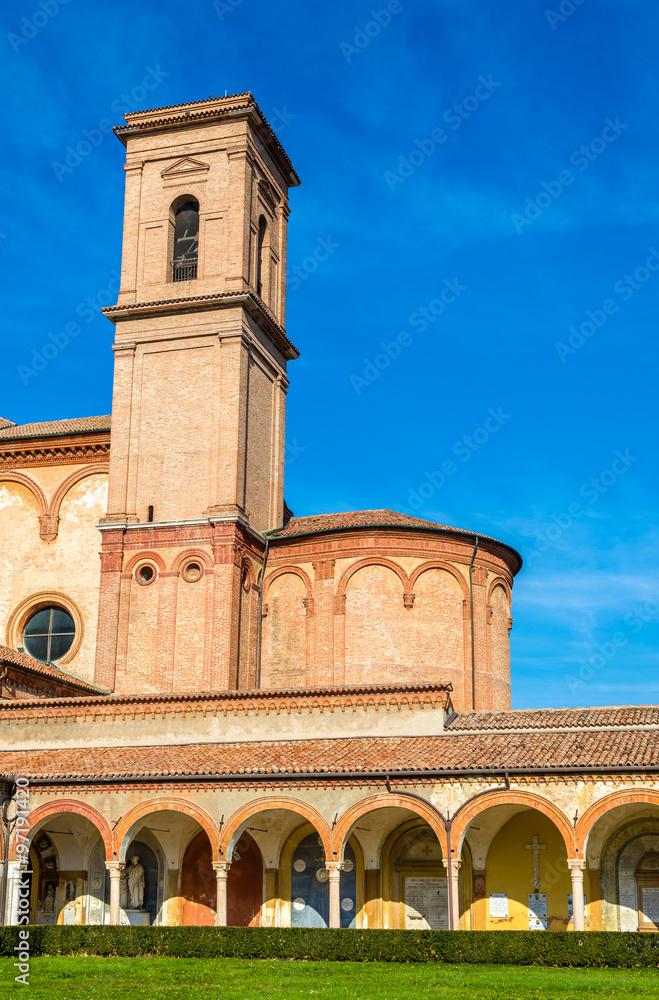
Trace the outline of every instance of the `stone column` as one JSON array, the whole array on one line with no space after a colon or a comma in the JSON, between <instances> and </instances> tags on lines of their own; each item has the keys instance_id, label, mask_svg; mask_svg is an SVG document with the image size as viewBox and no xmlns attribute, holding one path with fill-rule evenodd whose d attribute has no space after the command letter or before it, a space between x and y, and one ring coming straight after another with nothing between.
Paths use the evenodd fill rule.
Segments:
<instances>
[{"instance_id":1,"label":"stone column","mask_svg":"<svg viewBox=\"0 0 659 1000\"><path fill-rule=\"evenodd\" d=\"M343 867L343 862L330 861L332 862L326 862L325 866L329 872L329 925L332 929L341 927L340 911L340 874Z\"/></svg>"},{"instance_id":2,"label":"stone column","mask_svg":"<svg viewBox=\"0 0 659 1000\"><path fill-rule=\"evenodd\" d=\"M459 872L461 865L461 861L453 859L451 860L444 859L443 864L447 871L447 876L450 880L449 891L449 908L448 921L450 930L459 930L460 909L459 902Z\"/></svg>"},{"instance_id":3,"label":"stone column","mask_svg":"<svg viewBox=\"0 0 659 1000\"><path fill-rule=\"evenodd\" d=\"M212 863L216 873L217 884L216 922L216 926L221 927L227 926L227 887L228 875L231 864L230 862L221 861Z\"/></svg>"},{"instance_id":4,"label":"stone column","mask_svg":"<svg viewBox=\"0 0 659 1000\"><path fill-rule=\"evenodd\" d=\"M125 867L125 863L118 861L106 861L106 867L110 874L110 925L119 925L120 921L120 896L121 874Z\"/></svg>"},{"instance_id":5,"label":"stone column","mask_svg":"<svg viewBox=\"0 0 659 1000\"><path fill-rule=\"evenodd\" d=\"M585 931L584 898L583 884L586 861L579 859L568 859L568 866L570 870L572 882L573 918L573 931Z\"/></svg>"},{"instance_id":6,"label":"stone column","mask_svg":"<svg viewBox=\"0 0 659 1000\"><path fill-rule=\"evenodd\" d=\"M25 854L19 860L6 862L7 866L7 905L5 922L7 926L18 925L19 909L22 915L26 911L21 905L21 892L25 893L25 887L22 883L23 877L30 871L28 859Z\"/></svg>"}]
</instances>

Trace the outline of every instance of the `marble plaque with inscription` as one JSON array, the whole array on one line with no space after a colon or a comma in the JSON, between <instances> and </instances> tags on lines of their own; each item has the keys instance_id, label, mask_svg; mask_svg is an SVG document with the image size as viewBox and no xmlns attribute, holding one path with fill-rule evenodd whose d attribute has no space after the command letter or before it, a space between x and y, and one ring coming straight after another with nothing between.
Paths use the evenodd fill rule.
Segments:
<instances>
[{"instance_id":1,"label":"marble plaque with inscription","mask_svg":"<svg viewBox=\"0 0 659 1000\"><path fill-rule=\"evenodd\" d=\"M490 918L508 918L508 893L490 893L489 898L489 912Z\"/></svg>"},{"instance_id":2,"label":"marble plaque with inscription","mask_svg":"<svg viewBox=\"0 0 659 1000\"><path fill-rule=\"evenodd\" d=\"M529 925L529 930L547 930L547 897L545 893L528 893Z\"/></svg>"},{"instance_id":3,"label":"marble plaque with inscription","mask_svg":"<svg viewBox=\"0 0 659 1000\"><path fill-rule=\"evenodd\" d=\"M408 877L404 878L405 908L405 929L434 929L439 930L448 929L448 898L447 879L438 877Z\"/></svg>"},{"instance_id":4,"label":"marble plaque with inscription","mask_svg":"<svg viewBox=\"0 0 659 1000\"><path fill-rule=\"evenodd\" d=\"M642 899L642 909L644 917L647 922L651 922L655 924L659 924L659 887L644 887L641 889Z\"/></svg>"}]
</instances>

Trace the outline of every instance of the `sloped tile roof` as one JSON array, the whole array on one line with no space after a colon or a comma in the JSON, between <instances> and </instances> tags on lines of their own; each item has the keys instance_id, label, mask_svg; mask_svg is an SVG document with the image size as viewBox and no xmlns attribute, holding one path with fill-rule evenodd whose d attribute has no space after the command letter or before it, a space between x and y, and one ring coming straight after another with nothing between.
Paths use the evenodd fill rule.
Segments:
<instances>
[{"instance_id":1,"label":"sloped tile roof","mask_svg":"<svg viewBox=\"0 0 659 1000\"><path fill-rule=\"evenodd\" d=\"M52 679L86 694L99 694L101 689L84 681L57 668L34 659L26 654L17 651L0 643L0 663L13 665L34 674L39 674L45 678ZM12 702L10 704L29 704L29 702ZM0 706L4 707L4 703L0 700Z\"/></svg>"},{"instance_id":2,"label":"sloped tile roof","mask_svg":"<svg viewBox=\"0 0 659 1000\"><path fill-rule=\"evenodd\" d=\"M449 531L455 533L497 541L493 538L480 533L457 528L418 518L387 509L352 511L298 517L292 517L284 528L272 533L271 537L275 538L312 533L362 527L399 527Z\"/></svg>"},{"instance_id":3,"label":"sloped tile roof","mask_svg":"<svg viewBox=\"0 0 659 1000\"><path fill-rule=\"evenodd\" d=\"M19 425L0 426L0 440L7 439L16 439L50 437L80 433L88 433L109 431L111 427L111 419L110 415L73 418L47 422L42 422Z\"/></svg>"},{"instance_id":4,"label":"sloped tile roof","mask_svg":"<svg viewBox=\"0 0 659 1000\"><path fill-rule=\"evenodd\" d=\"M560 733L447 735L428 737L374 737L174 746L41 750L0 753L0 774L19 772L31 778L128 778L132 776L243 776L276 776L388 774L413 771L441 772L457 770L485 772L494 770L584 768L628 767L635 769L659 765L659 731L613 730Z\"/></svg>"},{"instance_id":5,"label":"sloped tile roof","mask_svg":"<svg viewBox=\"0 0 659 1000\"><path fill-rule=\"evenodd\" d=\"M468 732L574 729L648 726L659 726L659 705L579 708L515 710L495 712L464 712L457 715L447 728L452 732Z\"/></svg>"}]
</instances>

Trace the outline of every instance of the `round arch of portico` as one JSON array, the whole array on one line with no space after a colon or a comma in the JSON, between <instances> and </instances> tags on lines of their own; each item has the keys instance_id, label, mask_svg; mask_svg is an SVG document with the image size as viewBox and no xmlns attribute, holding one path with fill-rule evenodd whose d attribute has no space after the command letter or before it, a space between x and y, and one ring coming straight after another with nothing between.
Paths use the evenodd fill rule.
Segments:
<instances>
[{"instance_id":1,"label":"round arch of portico","mask_svg":"<svg viewBox=\"0 0 659 1000\"><path fill-rule=\"evenodd\" d=\"M420 576L433 569L437 569L445 571L455 578L462 589L463 599L468 600L469 594L468 583L455 567L449 563L439 560L434 560L423 564L415 569L409 578L410 590L412 591Z\"/></svg>"},{"instance_id":2,"label":"round arch of portico","mask_svg":"<svg viewBox=\"0 0 659 1000\"><path fill-rule=\"evenodd\" d=\"M89 466L85 466L73 472L59 485L50 501L47 513L51 516L59 518L61 505L64 498L71 488L83 479L98 474L107 475L109 472L109 463L104 462Z\"/></svg>"},{"instance_id":3,"label":"round arch of portico","mask_svg":"<svg viewBox=\"0 0 659 1000\"><path fill-rule=\"evenodd\" d=\"M14 482L22 486L32 493L37 501L39 508L39 516L47 516L48 512L48 503L44 492L38 482L31 477L21 472L6 470L0 471L0 483L5 482Z\"/></svg>"},{"instance_id":4,"label":"round arch of portico","mask_svg":"<svg viewBox=\"0 0 659 1000\"><path fill-rule=\"evenodd\" d=\"M332 832L327 821L317 809L305 802L291 797L281 796L266 796L255 800L241 807L230 816L223 829L219 847L220 856L226 858L232 838L243 823L250 818L258 813L270 810L285 810L293 812L309 822L314 826L322 840L326 858L332 858Z\"/></svg>"},{"instance_id":5,"label":"round arch of portico","mask_svg":"<svg viewBox=\"0 0 659 1000\"><path fill-rule=\"evenodd\" d=\"M410 581L408 576L400 566L391 560L383 557L371 556L362 559L347 568L339 580L337 591L337 597L344 597L346 593L347 585L354 574L360 570L369 566L382 566L391 570L399 579L403 588L404 593L408 593Z\"/></svg>"},{"instance_id":6,"label":"round arch of portico","mask_svg":"<svg viewBox=\"0 0 659 1000\"><path fill-rule=\"evenodd\" d=\"M306 596L310 597L312 593L312 584L310 578L306 572L299 567L289 566L286 566L275 569L265 580L263 594L263 600L265 601L270 587L278 578L284 575L294 575L300 578L304 584L306 589Z\"/></svg>"},{"instance_id":7,"label":"round arch of portico","mask_svg":"<svg viewBox=\"0 0 659 1000\"><path fill-rule=\"evenodd\" d=\"M586 852L586 846L590 835L595 825L604 815L620 806L632 804L649 804L659 807L659 791L652 789L628 789L612 793L603 797L588 807L576 825L576 841L585 858Z\"/></svg>"},{"instance_id":8,"label":"round arch of portico","mask_svg":"<svg viewBox=\"0 0 659 1000\"><path fill-rule=\"evenodd\" d=\"M114 831L113 856L116 860L126 860L120 857L124 841L134 825L141 819L153 813L168 811L183 813L198 823L207 835L211 844L212 858L216 862L219 858L219 832L217 826L209 814L194 804L182 799L171 797L144 801L127 812L118 823Z\"/></svg>"},{"instance_id":9,"label":"round arch of portico","mask_svg":"<svg viewBox=\"0 0 659 1000\"><path fill-rule=\"evenodd\" d=\"M76 800L62 799L45 803L32 811L28 816L29 824L27 832L30 841L37 826L45 819L52 816L65 813L78 815L88 820L97 830L103 840L107 861L112 858L113 835L109 824L102 814L93 807L87 804ZM9 860L16 860L18 856L16 849L17 841L14 836L10 850Z\"/></svg>"},{"instance_id":10,"label":"round arch of portico","mask_svg":"<svg viewBox=\"0 0 659 1000\"><path fill-rule=\"evenodd\" d=\"M439 814L430 803L425 803L415 796L401 792L377 793L359 801L348 808L339 819L333 831L333 857L341 859L344 846L355 823L367 813L382 808L397 808L407 809L426 821L438 838L444 858L448 858L448 843L445 825Z\"/></svg>"},{"instance_id":11,"label":"round arch of portico","mask_svg":"<svg viewBox=\"0 0 659 1000\"><path fill-rule=\"evenodd\" d=\"M535 793L522 790L502 789L491 791L479 796L459 810L455 816L451 830L452 853L459 858L466 833L472 821L490 808L501 805L517 805L524 809L535 809L552 821L561 834L566 848L568 858L573 859L578 858L579 852L574 830L568 819L561 809L549 800Z\"/></svg>"}]
</instances>

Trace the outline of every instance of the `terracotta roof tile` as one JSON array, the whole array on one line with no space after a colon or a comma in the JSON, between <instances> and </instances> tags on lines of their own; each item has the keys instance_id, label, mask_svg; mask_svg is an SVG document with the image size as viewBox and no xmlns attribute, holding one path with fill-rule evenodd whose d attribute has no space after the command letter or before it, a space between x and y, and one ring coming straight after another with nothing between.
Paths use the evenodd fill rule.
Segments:
<instances>
[{"instance_id":1,"label":"terracotta roof tile","mask_svg":"<svg viewBox=\"0 0 659 1000\"><path fill-rule=\"evenodd\" d=\"M56 421L32 423L20 425L0 426L0 440L49 437L79 433L89 433L109 431L111 426L111 419L110 415L65 419Z\"/></svg>"},{"instance_id":2,"label":"terracotta roof tile","mask_svg":"<svg viewBox=\"0 0 659 1000\"><path fill-rule=\"evenodd\" d=\"M9 664L16 666L33 674L38 674L46 678L52 679L86 694L98 694L103 690L55 667L36 660L24 653L19 652L0 643L0 663ZM19 700L9 704L18 704L24 707L32 703ZM0 700L0 706L5 708L5 703Z\"/></svg>"},{"instance_id":3,"label":"terracotta roof tile","mask_svg":"<svg viewBox=\"0 0 659 1000\"><path fill-rule=\"evenodd\" d=\"M627 727L659 725L659 705L579 708L515 710L495 712L464 712L457 715L448 726L450 732L469 732L532 730L553 730L571 728L580 729L600 727Z\"/></svg>"},{"instance_id":4,"label":"terracotta roof tile","mask_svg":"<svg viewBox=\"0 0 659 1000\"><path fill-rule=\"evenodd\" d=\"M513 551L519 560L521 567L521 558L515 550L491 536L418 518L387 509L351 511L296 517L292 517L285 527L270 534L273 539L328 531L347 530L353 528L367 528L394 527L413 528L448 532L493 541Z\"/></svg>"},{"instance_id":5,"label":"terracotta roof tile","mask_svg":"<svg viewBox=\"0 0 659 1000\"><path fill-rule=\"evenodd\" d=\"M30 778L128 778L132 776L270 775L352 774L464 770L481 772L510 769L589 768L623 767L640 768L659 765L659 731L587 731L582 733L445 735L430 737L403 737L328 739L175 746L42 750L0 753L0 773L7 774L19 772Z\"/></svg>"}]
</instances>

